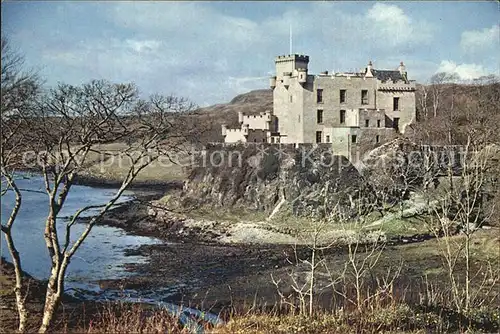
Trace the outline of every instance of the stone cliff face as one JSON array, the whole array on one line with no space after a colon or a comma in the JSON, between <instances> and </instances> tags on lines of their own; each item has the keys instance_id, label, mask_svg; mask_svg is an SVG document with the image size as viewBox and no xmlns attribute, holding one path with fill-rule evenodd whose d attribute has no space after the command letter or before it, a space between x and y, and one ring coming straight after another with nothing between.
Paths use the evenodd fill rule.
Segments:
<instances>
[{"instance_id":1,"label":"stone cliff face","mask_svg":"<svg viewBox=\"0 0 500 334\"><path fill-rule=\"evenodd\" d=\"M293 145L248 144L231 145L218 144L207 146L203 154L199 156L184 186L181 203L185 206L207 205L217 207L233 207L238 206L271 212L282 201L290 204L294 213L298 214L307 206L317 204L320 199L320 193L328 185L328 191L334 193L346 190L352 190L356 189L361 179L356 169L345 157L332 155L330 145L318 145L304 144L297 147ZM349 202L349 198L342 198L341 201Z\"/></svg>"}]
</instances>

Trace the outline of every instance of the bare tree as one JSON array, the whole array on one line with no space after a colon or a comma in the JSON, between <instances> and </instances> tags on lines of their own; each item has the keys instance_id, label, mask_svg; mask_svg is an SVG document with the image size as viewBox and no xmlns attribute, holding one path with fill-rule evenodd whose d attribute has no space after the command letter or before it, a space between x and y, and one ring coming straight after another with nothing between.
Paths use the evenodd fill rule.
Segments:
<instances>
[{"instance_id":1,"label":"bare tree","mask_svg":"<svg viewBox=\"0 0 500 334\"><path fill-rule=\"evenodd\" d=\"M318 207L308 206L305 208L311 221L310 225L299 235L303 245L304 243L310 253L306 258L301 258L297 251L297 244L294 245L294 260L287 259L288 263L294 266L288 271L288 275L290 282L291 293L286 296L280 286L281 280L276 280L271 273L272 282L276 287L281 303L298 309L300 314L306 314L313 317L314 311L314 305L317 295L318 285L316 281L316 277L320 268L324 265L324 259L320 257L320 252L326 250L332 246L332 243L325 242L322 236L328 229L332 222L329 220L330 212L336 211L340 204L338 199L334 199L329 196L330 188L330 184L328 180L318 195L320 203ZM306 279L302 281L303 272L298 269L302 266L306 267L305 272ZM295 296L299 303L298 308L294 301L290 301Z\"/></svg>"},{"instance_id":2,"label":"bare tree","mask_svg":"<svg viewBox=\"0 0 500 334\"><path fill-rule=\"evenodd\" d=\"M49 329L55 313L63 295L66 271L72 258L90 233L93 227L118 200L126 189L143 169L162 156L169 157L179 150L179 145L193 134L175 120L174 115L192 110L195 106L186 99L170 96L153 95L147 100L140 99L137 88L132 84L114 84L101 80L78 86L61 84L41 97L29 108L16 110L6 121L10 127L16 126L16 140L7 145L2 144L2 161L11 162L1 167L8 184L19 196L8 223L2 226L2 232L12 244L11 253L17 273L22 271L21 262L14 246L11 231L21 204L21 193L16 186L12 166L24 163L36 165L45 182L45 192L48 196L49 212L45 220L44 240L51 260L42 322L38 331L45 332ZM57 217L65 203L78 174L85 171L90 165L101 163L103 159L123 159L127 161L128 169L118 190L107 203L82 207L66 223ZM73 243L71 236L72 229L84 212L96 209L100 211L87 222L84 230ZM25 330L26 319L24 302L18 297L18 312L23 314L19 330ZM118 151L108 152L105 145L110 143L121 143L123 148ZM16 275L16 289L22 287L22 275ZM65 223L64 233L59 233L57 226ZM91 156L101 159L96 161Z\"/></svg>"},{"instance_id":3,"label":"bare tree","mask_svg":"<svg viewBox=\"0 0 500 334\"><path fill-rule=\"evenodd\" d=\"M433 113L433 117L436 118L438 115L443 105L444 94L446 86L444 85L457 82L458 78L457 74L451 73L441 72L437 73L431 77L430 82L431 83L430 88L431 100Z\"/></svg>"},{"instance_id":4,"label":"bare tree","mask_svg":"<svg viewBox=\"0 0 500 334\"><path fill-rule=\"evenodd\" d=\"M467 145L463 146L462 158L459 174L455 173L449 177L456 179L453 184L431 195L439 204L433 210L438 223L434 223L433 230L441 247L441 251L447 272L453 301L458 312L469 312L474 304L477 293L472 290L472 281L477 276L472 269L472 256L471 252L472 238L478 228L489 222L494 212L494 206L485 206L483 200L487 190L488 176L495 167L495 158L498 159L499 150L496 146L475 147L469 138ZM465 268L463 280L457 273L456 266L461 263ZM463 235L459 238L452 237L459 232ZM450 167L447 172L453 173ZM495 282L499 277L494 277Z\"/></svg>"},{"instance_id":5,"label":"bare tree","mask_svg":"<svg viewBox=\"0 0 500 334\"><path fill-rule=\"evenodd\" d=\"M0 148L1 192L2 197L9 191L13 191L15 195L15 203L5 224L1 224L1 229L14 265L16 279L15 290L14 288L19 317L19 331L25 331L28 314L25 304L26 295L23 291L22 282L21 260L12 236L12 228L22 204L22 194L15 182L13 172L15 166L13 162L17 153L16 149L19 144L21 121L16 115L25 111L33 105L35 99L40 92L41 81L35 72L25 69L23 56L12 48L8 39L2 35L1 40L1 108L0 126L1 140Z\"/></svg>"},{"instance_id":6,"label":"bare tree","mask_svg":"<svg viewBox=\"0 0 500 334\"><path fill-rule=\"evenodd\" d=\"M427 120L429 116L429 88L425 85L418 85L417 88L416 92L417 110L417 120L422 121Z\"/></svg>"},{"instance_id":7,"label":"bare tree","mask_svg":"<svg viewBox=\"0 0 500 334\"><path fill-rule=\"evenodd\" d=\"M366 222L367 215L375 209L376 205L373 197L369 196L361 189L353 199L351 206L344 207L339 199L345 190L338 190L336 186L326 183L318 195L318 207L306 207L311 222L302 234L302 242L308 249L307 255L301 257L294 246L294 258L288 261L292 266L288 272L289 284L282 288L284 284L281 279L277 280L271 275L272 280L277 289L281 303L299 310L300 314L314 316L314 306L318 295L327 290L331 291L335 303L337 296L341 296L345 302L354 306L360 311L373 300L388 295L401 270L401 264L395 269L391 268L381 277L373 273L386 246L381 231L374 231L366 233L362 230ZM335 246L345 246L347 250L347 260L341 268L333 268L323 253ZM376 281L370 289L368 279L376 277ZM336 232L334 238L328 236L333 228ZM354 290L354 297L349 293ZM319 278L324 277L326 281Z\"/></svg>"}]
</instances>

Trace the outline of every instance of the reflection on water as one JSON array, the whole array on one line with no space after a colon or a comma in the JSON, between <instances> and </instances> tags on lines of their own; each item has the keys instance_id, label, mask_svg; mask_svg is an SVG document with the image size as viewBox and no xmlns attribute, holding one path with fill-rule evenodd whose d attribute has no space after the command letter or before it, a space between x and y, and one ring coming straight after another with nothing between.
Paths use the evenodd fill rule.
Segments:
<instances>
[{"instance_id":1,"label":"reflection on water","mask_svg":"<svg viewBox=\"0 0 500 334\"><path fill-rule=\"evenodd\" d=\"M159 239L128 235L121 229L105 226L95 226L73 258L68 268L66 288L75 288L99 291L98 280L107 279L123 278L131 274L124 270L124 264L144 261L144 257L136 256L124 256L124 250L128 248L134 248L144 244L161 243ZM50 260L43 237L44 225L44 220L48 212L48 196L44 193L44 183L42 177L38 176L20 177L17 181L18 187L23 190L22 206L13 228L13 235L16 246L21 256L23 270L39 279L46 279L50 271ZM116 190L74 185L69 194L64 207L59 214L58 229L61 241L64 235L64 227L68 217L84 206L101 204L105 203L114 195ZM14 193L10 191L1 198L1 215L2 223L6 222L15 201ZM71 240L75 241L86 226L82 224L75 224L72 230ZM10 256L4 239L2 238L1 252L10 262ZM119 202L123 203L133 198L133 192L126 192ZM95 214L97 210L86 212L87 216Z\"/></svg>"}]
</instances>

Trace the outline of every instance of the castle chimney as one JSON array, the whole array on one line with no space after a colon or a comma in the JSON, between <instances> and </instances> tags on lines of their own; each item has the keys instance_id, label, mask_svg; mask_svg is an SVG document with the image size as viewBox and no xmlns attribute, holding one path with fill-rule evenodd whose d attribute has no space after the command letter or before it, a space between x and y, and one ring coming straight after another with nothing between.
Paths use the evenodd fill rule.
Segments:
<instances>
[{"instance_id":1,"label":"castle chimney","mask_svg":"<svg viewBox=\"0 0 500 334\"><path fill-rule=\"evenodd\" d=\"M401 61L398 69L401 74L402 75L406 74L406 69L404 64L403 61Z\"/></svg>"},{"instance_id":2,"label":"castle chimney","mask_svg":"<svg viewBox=\"0 0 500 334\"><path fill-rule=\"evenodd\" d=\"M373 69L372 61L369 61L368 66L367 64L366 70L365 77L373 77L372 69Z\"/></svg>"}]
</instances>

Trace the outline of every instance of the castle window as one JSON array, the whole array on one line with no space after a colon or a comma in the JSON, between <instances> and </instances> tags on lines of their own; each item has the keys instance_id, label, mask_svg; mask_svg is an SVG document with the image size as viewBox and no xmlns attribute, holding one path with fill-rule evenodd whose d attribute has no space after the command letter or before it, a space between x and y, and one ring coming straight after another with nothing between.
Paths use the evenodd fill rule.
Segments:
<instances>
[{"instance_id":1,"label":"castle window","mask_svg":"<svg viewBox=\"0 0 500 334\"><path fill-rule=\"evenodd\" d=\"M323 103L323 89L317 89L317 103Z\"/></svg>"},{"instance_id":2,"label":"castle window","mask_svg":"<svg viewBox=\"0 0 500 334\"><path fill-rule=\"evenodd\" d=\"M301 117L300 119L300 115L298 115L298 123L300 123Z\"/></svg>"},{"instance_id":3,"label":"castle window","mask_svg":"<svg viewBox=\"0 0 500 334\"><path fill-rule=\"evenodd\" d=\"M368 103L368 90L362 90L361 93L361 104L363 105L367 105Z\"/></svg>"},{"instance_id":4,"label":"castle window","mask_svg":"<svg viewBox=\"0 0 500 334\"><path fill-rule=\"evenodd\" d=\"M326 137L326 142L329 143L330 143L330 137L328 134Z\"/></svg>"},{"instance_id":5,"label":"castle window","mask_svg":"<svg viewBox=\"0 0 500 334\"><path fill-rule=\"evenodd\" d=\"M346 101L346 90L340 90L340 103L345 103Z\"/></svg>"},{"instance_id":6,"label":"castle window","mask_svg":"<svg viewBox=\"0 0 500 334\"><path fill-rule=\"evenodd\" d=\"M379 143L380 141L380 136L378 135L376 135L376 143Z\"/></svg>"},{"instance_id":7,"label":"castle window","mask_svg":"<svg viewBox=\"0 0 500 334\"><path fill-rule=\"evenodd\" d=\"M319 109L317 111L317 123L319 124L323 123L323 110Z\"/></svg>"},{"instance_id":8,"label":"castle window","mask_svg":"<svg viewBox=\"0 0 500 334\"><path fill-rule=\"evenodd\" d=\"M352 135L351 138L352 143L357 143L357 135Z\"/></svg>"},{"instance_id":9,"label":"castle window","mask_svg":"<svg viewBox=\"0 0 500 334\"><path fill-rule=\"evenodd\" d=\"M289 98L290 103L294 102L293 101L293 95L290 95Z\"/></svg>"},{"instance_id":10,"label":"castle window","mask_svg":"<svg viewBox=\"0 0 500 334\"><path fill-rule=\"evenodd\" d=\"M271 137L271 143L275 143L275 138L273 137Z\"/></svg>"},{"instance_id":11,"label":"castle window","mask_svg":"<svg viewBox=\"0 0 500 334\"><path fill-rule=\"evenodd\" d=\"M322 136L322 132L321 131L317 131L316 134L316 143L321 143Z\"/></svg>"},{"instance_id":12,"label":"castle window","mask_svg":"<svg viewBox=\"0 0 500 334\"><path fill-rule=\"evenodd\" d=\"M340 110L340 124L345 124L346 112L345 110Z\"/></svg>"},{"instance_id":13,"label":"castle window","mask_svg":"<svg viewBox=\"0 0 500 334\"><path fill-rule=\"evenodd\" d=\"M397 131L399 131L399 118L394 118L393 121L393 128Z\"/></svg>"},{"instance_id":14,"label":"castle window","mask_svg":"<svg viewBox=\"0 0 500 334\"><path fill-rule=\"evenodd\" d=\"M399 109L399 97L394 97L393 100L393 111L398 111Z\"/></svg>"},{"instance_id":15,"label":"castle window","mask_svg":"<svg viewBox=\"0 0 500 334\"><path fill-rule=\"evenodd\" d=\"M381 120L377 120L377 127L380 128L381 126Z\"/></svg>"},{"instance_id":16,"label":"castle window","mask_svg":"<svg viewBox=\"0 0 500 334\"><path fill-rule=\"evenodd\" d=\"M365 127L369 127L369 119L366 119L365 122Z\"/></svg>"}]
</instances>

